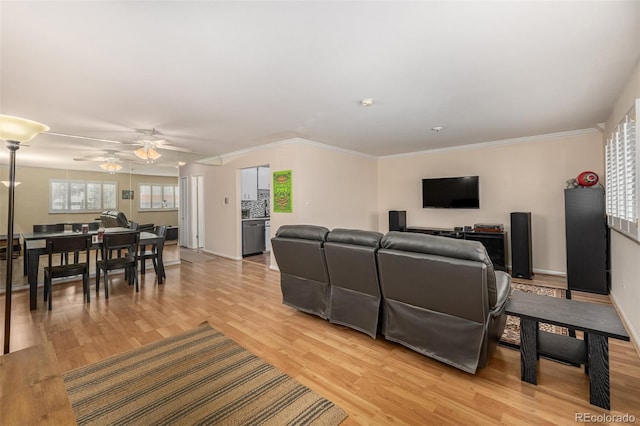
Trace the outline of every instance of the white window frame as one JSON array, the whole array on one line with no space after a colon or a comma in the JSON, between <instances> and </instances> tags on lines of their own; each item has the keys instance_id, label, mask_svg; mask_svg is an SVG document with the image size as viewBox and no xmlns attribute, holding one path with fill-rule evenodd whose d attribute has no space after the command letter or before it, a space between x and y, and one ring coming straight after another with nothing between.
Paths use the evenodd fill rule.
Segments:
<instances>
[{"instance_id":1,"label":"white window frame","mask_svg":"<svg viewBox=\"0 0 640 426\"><path fill-rule=\"evenodd\" d=\"M105 210L117 210L117 197L118 187L117 182L111 181L90 181L61 179L49 179L49 214L57 214L61 213L65 214L101 212ZM69 188L73 185L77 185L84 186L84 195L88 194L87 185L100 185L100 205L96 208L86 208L86 198L82 200L80 208L72 208L71 192ZM55 184L63 184L67 188L64 202L65 208L55 208L56 203L54 203L53 194L53 188ZM114 186L114 205L105 205L105 186Z\"/></svg>"},{"instance_id":2,"label":"white window frame","mask_svg":"<svg viewBox=\"0 0 640 426\"><path fill-rule=\"evenodd\" d=\"M138 187L139 195L138 200L138 211L167 211L178 210L180 201L179 196L179 184L140 183ZM143 198L142 196L143 192L143 187L149 187L151 195L151 207L142 207ZM153 201L154 189L159 188L162 199L162 204L159 206L153 206ZM174 200L173 204L168 202L164 199L164 194L167 189L173 191L174 196Z\"/></svg>"},{"instance_id":3,"label":"white window frame","mask_svg":"<svg viewBox=\"0 0 640 426\"><path fill-rule=\"evenodd\" d=\"M637 115L640 110L640 99L636 99L635 106L630 110L607 138L605 149L606 185L606 205L607 221L610 228L622 233L635 240L640 241L639 225L640 187L638 180L640 176L640 136L637 127Z\"/></svg>"}]
</instances>

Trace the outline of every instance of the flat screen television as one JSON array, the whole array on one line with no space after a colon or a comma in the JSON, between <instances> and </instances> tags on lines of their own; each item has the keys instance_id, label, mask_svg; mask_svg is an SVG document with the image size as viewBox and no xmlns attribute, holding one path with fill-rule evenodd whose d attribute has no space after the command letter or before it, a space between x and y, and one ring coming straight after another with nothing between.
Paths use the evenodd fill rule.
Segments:
<instances>
[{"instance_id":1,"label":"flat screen television","mask_svg":"<svg viewBox=\"0 0 640 426\"><path fill-rule=\"evenodd\" d=\"M479 208L479 176L466 176L462 177L436 178L422 179L423 208L446 208L475 209Z\"/></svg>"}]
</instances>

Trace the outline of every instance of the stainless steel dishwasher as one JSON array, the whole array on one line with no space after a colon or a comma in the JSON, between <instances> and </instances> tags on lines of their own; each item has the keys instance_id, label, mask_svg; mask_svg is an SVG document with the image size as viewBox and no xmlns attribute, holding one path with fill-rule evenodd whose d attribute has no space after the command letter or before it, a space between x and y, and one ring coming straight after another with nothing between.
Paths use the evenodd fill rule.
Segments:
<instances>
[{"instance_id":1,"label":"stainless steel dishwasher","mask_svg":"<svg viewBox=\"0 0 640 426\"><path fill-rule=\"evenodd\" d=\"M265 219L257 219L255 220L243 220L242 225L242 255L245 256L253 254L261 253L265 251Z\"/></svg>"}]
</instances>

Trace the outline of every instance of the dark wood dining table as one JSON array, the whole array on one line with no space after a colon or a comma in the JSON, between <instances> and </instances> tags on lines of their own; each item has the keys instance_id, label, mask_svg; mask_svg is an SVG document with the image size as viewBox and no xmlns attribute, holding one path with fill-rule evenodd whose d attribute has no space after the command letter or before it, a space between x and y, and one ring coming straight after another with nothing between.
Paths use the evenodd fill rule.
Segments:
<instances>
[{"instance_id":1,"label":"dark wood dining table","mask_svg":"<svg viewBox=\"0 0 640 426\"><path fill-rule=\"evenodd\" d=\"M47 238L56 237L63 237L73 235L78 235L78 233L71 231L44 233L22 233L24 248L24 261L25 267L24 274L28 276L30 306L30 310L37 310L37 290L39 263L40 256L46 253L45 242ZM144 231L140 233L140 246L157 244L158 254L158 270L157 274L158 284L162 284L164 281L165 273L163 259L163 249L165 237L154 233ZM102 247L102 241L97 240L98 231L89 231L88 235L92 235L92 249L100 250ZM105 233L124 232L134 232L127 228L115 228L105 228Z\"/></svg>"}]
</instances>

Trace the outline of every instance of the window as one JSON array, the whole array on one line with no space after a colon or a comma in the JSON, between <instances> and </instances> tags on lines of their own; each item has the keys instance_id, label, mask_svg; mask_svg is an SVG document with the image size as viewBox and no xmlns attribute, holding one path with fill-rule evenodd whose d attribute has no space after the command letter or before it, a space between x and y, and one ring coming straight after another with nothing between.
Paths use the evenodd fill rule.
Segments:
<instances>
[{"instance_id":1,"label":"window","mask_svg":"<svg viewBox=\"0 0 640 426\"><path fill-rule=\"evenodd\" d=\"M640 164L638 160L638 149L637 112L640 108L640 99L636 99L635 107L630 110L608 138L606 144L606 206L607 218L609 226L635 239L640 241L640 235L638 231L638 218L639 190L637 182L640 175L638 168Z\"/></svg>"},{"instance_id":2,"label":"window","mask_svg":"<svg viewBox=\"0 0 640 426\"><path fill-rule=\"evenodd\" d=\"M110 209L117 209L116 199L117 187L117 182L82 181L50 179L50 192L49 213L74 213L97 212Z\"/></svg>"},{"instance_id":3,"label":"window","mask_svg":"<svg viewBox=\"0 0 640 426\"><path fill-rule=\"evenodd\" d=\"M152 210L175 209L179 208L179 196L178 185L156 184L139 184L139 210Z\"/></svg>"}]
</instances>

